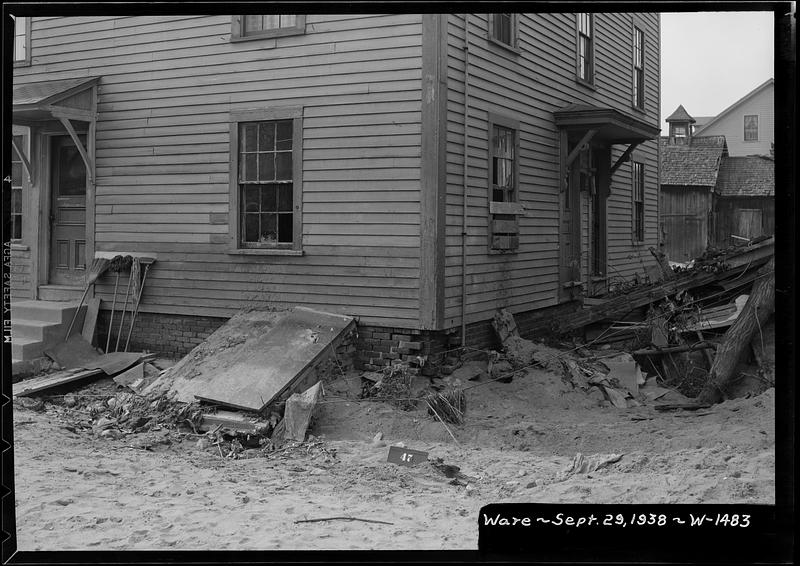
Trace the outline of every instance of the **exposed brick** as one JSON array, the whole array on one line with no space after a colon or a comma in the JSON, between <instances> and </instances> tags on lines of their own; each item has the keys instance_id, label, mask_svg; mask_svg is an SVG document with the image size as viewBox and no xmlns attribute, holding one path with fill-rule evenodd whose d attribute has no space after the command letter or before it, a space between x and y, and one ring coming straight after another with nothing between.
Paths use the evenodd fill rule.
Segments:
<instances>
[{"instance_id":1,"label":"exposed brick","mask_svg":"<svg viewBox=\"0 0 800 566\"><path fill-rule=\"evenodd\" d=\"M406 348L410 350L418 350L422 349L422 344L423 343L419 342L399 341L398 347L402 348Z\"/></svg>"},{"instance_id":2,"label":"exposed brick","mask_svg":"<svg viewBox=\"0 0 800 566\"><path fill-rule=\"evenodd\" d=\"M404 341L408 342L412 341L412 337L410 335L406 334L392 334L391 338L396 341Z\"/></svg>"}]
</instances>

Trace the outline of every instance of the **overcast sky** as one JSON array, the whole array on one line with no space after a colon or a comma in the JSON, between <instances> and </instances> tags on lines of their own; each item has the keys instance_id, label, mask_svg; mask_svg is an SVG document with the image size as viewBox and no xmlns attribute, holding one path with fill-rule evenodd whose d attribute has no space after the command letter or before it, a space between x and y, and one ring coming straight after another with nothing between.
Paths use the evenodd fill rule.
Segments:
<instances>
[{"instance_id":1,"label":"overcast sky","mask_svg":"<svg viewBox=\"0 0 800 566\"><path fill-rule=\"evenodd\" d=\"M667 132L665 119L681 104L691 116L715 116L774 75L774 12L687 12L683 13L661 13L661 106L662 134Z\"/></svg>"}]
</instances>

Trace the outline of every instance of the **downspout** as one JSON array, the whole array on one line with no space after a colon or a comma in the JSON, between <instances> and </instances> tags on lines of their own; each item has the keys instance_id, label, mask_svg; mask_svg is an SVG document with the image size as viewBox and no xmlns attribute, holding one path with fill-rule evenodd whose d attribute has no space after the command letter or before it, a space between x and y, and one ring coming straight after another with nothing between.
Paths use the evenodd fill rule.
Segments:
<instances>
[{"instance_id":1,"label":"downspout","mask_svg":"<svg viewBox=\"0 0 800 566\"><path fill-rule=\"evenodd\" d=\"M466 346L466 314L467 292L466 280L467 276L467 233L468 211L468 127L469 101L469 64L468 60L469 54L469 14L464 14L464 28L465 34L463 51L464 55L464 113L463 170L462 233L462 255L461 260L462 282L461 294L462 298L461 313L461 344L462 348Z\"/></svg>"}]
</instances>

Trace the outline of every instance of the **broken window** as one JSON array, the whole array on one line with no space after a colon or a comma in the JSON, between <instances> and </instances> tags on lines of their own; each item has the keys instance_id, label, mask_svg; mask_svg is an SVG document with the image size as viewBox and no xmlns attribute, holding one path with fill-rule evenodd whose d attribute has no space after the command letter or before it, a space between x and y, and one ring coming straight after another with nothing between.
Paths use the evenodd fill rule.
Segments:
<instances>
[{"instance_id":1,"label":"broken window","mask_svg":"<svg viewBox=\"0 0 800 566\"><path fill-rule=\"evenodd\" d=\"M634 28L634 38L633 55L634 65L633 88L633 105L639 109L644 109L645 99L645 77L644 68L645 46L645 38L644 31L638 28Z\"/></svg>"},{"instance_id":2,"label":"broken window","mask_svg":"<svg viewBox=\"0 0 800 566\"><path fill-rule=\"evenodd\" d=\"M490 38L509 47L515 47L516 41L515 35L516 33L516 23L515 14L507 13L505 14L490 14L489 20Z\"/></svg>"},{"instance_id":3,"label":"broken window","mask_svg":"<svg viewBox=\"0 0 800 566\"><path fill-rule=\"evenodd\" d=\"M633 238L635 242L644 242L644 198L645 192L644 188L645 184L644 163L635 161L632 161L633 217Z\"/></svg>"},{"instance_id":4,"label":"broken window","mask_svg":"<svg viewBox=\"0 0 800 566\"><path fill-rule=\"evenodd\" d=\"M758 115L744 115L744 141L758 141Z\"/></svg>"},{"instance_id":5,"label":"broken window","mask_svg":"<svg viewBox=\"0 0 800 566\"><path fill-rule=\"evenodd\" d=\"M270 15L250 15L234 16L232 35L232 39L273 37L291 35L297 35L305 33L305 15L294 15L272 14Z\"/></svg>"},{"instance_id":6,"label":"broken window","mask_svg":"<svg viewBox=\"0 0 800 566\"><path fill-rule=\"evenodd\" d=\"M239 139L239 155L238 172L240 196L240 246L245 247L290 247L294 240L294 210L293 147L294 129L293 120L274 120L257 122L241 122L238 127Z\"/></svg>"},{"instance_id":7,"label":"broken window","mask_svg":"<svg viewBox=\"0 0 800 566\"><path fill-rule=\"evenodd\" d=\"M594 61L593 44L594 31L593 24L593 14L589 13L579 13L576 15L577 21L577 75L580 80L592 84L594 79L593 73L594 71L593 65Z\"/></svg>"},{"instance_id":8,"label":"broken window","mask_svg":"<svg viewBox=\"0 0 800 566\"><path fill-rule=\"evenodd\" d=\"M23 181L23 163L15 148L12 147L12 165L11 188L10 222L11 224L11 240L22 240L22 223ZM23 147L23 136L15 134L14 139L19 147Z\"/></svg>"},{"instance_id":9,"label":"broken window","mask_svg":"<svg viewBox=\"0 0 800 566\"><path fill-rule=\"evenodd\" d=\"M518 129L513 127L510 122L504 120L505 125L490 122L491 139L490 144L490 210L491 214L490 227L490 248L496 250L513 250L518 248L519 242L519 231L517 217L518 211L516 205L518 198L517 194L518 180Z\"/></svg>"}]
</instances>

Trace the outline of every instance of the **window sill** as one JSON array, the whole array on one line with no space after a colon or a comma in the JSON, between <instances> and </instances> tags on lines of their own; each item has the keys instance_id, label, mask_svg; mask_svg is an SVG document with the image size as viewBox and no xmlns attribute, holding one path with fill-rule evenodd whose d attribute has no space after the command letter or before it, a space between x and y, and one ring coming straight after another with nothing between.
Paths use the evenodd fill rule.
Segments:
<instances>
[{"instance_id":1,"label":"window sill","mask_svg":"<svg viewBox=\"0 0 800 566\"><path fill-rule=\"evenodd\" d=\"M582 79L577 76L575 78L575 82L579 85L585 88L589 89L593 91L597 91L597 86L592 82L590 82L584 79Z\"/></svg>"},{"instance_id":2,"label":"window sill","mask_svg":"<svg viewBox=\"0 0 800 566\"><path fill-rule=\"evenodd\" d=\"M507 44L496 39L490 36L487 36L487 39L490 45L493 45L503 49L515 55L519 55L523 52L520 48Z\"/></svg>"},{"instance_id":3,"label":"window sill","mask_svg":"<svg viewBox=\"0 0 800 566\"><path fill-rule=\"evenodd\" d=\"M263 248L242 248L238 249L227 250L229 255L247 255L270 256L304 256L304 250L288 249L283 249L277 248L273 249Z\"/></svg>"},{"instance_id":4,"label":"window sill","mask_svg":"<svg viewBox=\"0 0 800 566\"><path fill-rule=\"evenodd\" d=\"M31 248L27 245L17 242L11 242L10 247L12 251L29 251Z\"/></svg>"},{"instance_id":5,"label":"window sill","mask_svg":"<svg viewBox=\"0 0 800 566\"><path fill-rule=\"evenodd\" d=\"M305 30L300 30L293 28L289 29L281 30L268 33L240 36L231 36L230 41L234 43L259 40L267 40L282 37L305 35Z\"/></svg>"},{"instance_id":6,"label":"window sill","mask_svg":"<svg viewBox=\"0 0 800 566\"><path fill-rule=\"evenodd\" d=\"M631 107L632 110L643 115L646 115L647 113L645 109L645 108L637 106L634 104L632 104Z\"/></svg>"}]
</instances>

